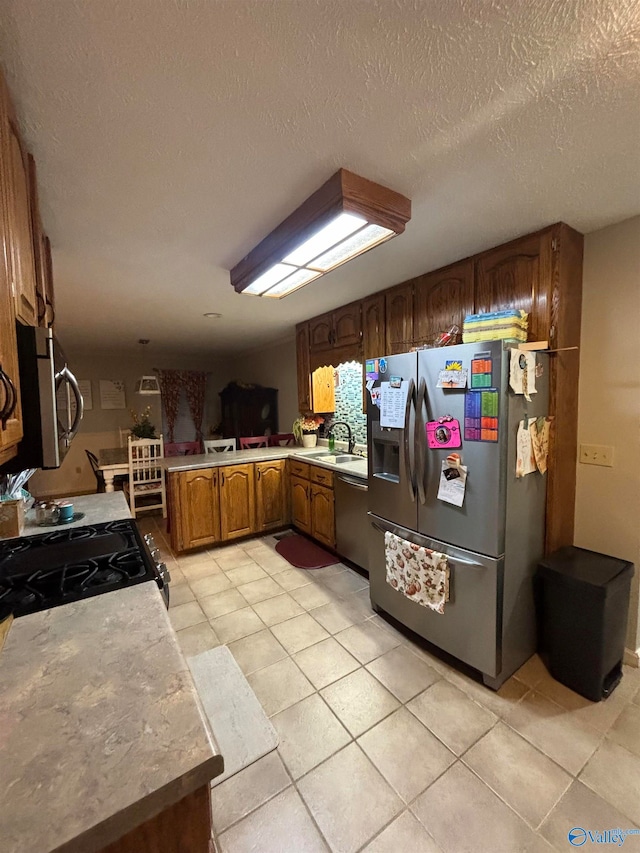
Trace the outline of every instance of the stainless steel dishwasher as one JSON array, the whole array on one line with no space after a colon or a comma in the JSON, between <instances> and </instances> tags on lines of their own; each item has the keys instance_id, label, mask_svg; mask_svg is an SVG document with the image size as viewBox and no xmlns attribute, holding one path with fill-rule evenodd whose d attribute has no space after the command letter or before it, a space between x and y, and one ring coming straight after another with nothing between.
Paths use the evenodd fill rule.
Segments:
<instances>
[{"instance_id":1,"label":"stainless steel dishwasher","mask_svg":"<svg viewBox=\"0 0 640 853\"><path fill-rule=\"evenodd\" d=\"M368 571L368 540L371 530L368 517L368 482L347 474L336 474L334 488L335 494L336 538L337 550L339 554L364 569Z\"/></svg>"}]
</instances>

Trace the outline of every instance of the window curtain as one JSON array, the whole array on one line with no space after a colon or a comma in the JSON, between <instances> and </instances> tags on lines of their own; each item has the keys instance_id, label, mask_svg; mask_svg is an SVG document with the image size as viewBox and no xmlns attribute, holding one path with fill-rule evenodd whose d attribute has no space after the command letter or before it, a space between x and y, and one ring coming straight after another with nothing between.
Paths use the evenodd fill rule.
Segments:
<instances>
[{"instance_id":1,"label":"window curtain","mask_svg":"<svg viewBox=\"0 0 640 853\"><path fill-rule=\"evenodd\" d=\"M180 396L183 380L182 375L182 371L174 370L166 370L154 369L158 376L160 386L162 403L167 421L168 431L167 443L173 443L174 439L175 422L178 415Z\"/></svg>"},{"instance_id":2,"label":"window curtain","mask_svg":"<svg viewBox=\"0 0 640 853\"><path fill-rule=\"evenodd\" d=\"M204 412L206 385L206 373L198 371L182 371L182 378L190 413L195 427L196 435L196 441L203 441L202 423Z\"/></svg>"}]
</instances>

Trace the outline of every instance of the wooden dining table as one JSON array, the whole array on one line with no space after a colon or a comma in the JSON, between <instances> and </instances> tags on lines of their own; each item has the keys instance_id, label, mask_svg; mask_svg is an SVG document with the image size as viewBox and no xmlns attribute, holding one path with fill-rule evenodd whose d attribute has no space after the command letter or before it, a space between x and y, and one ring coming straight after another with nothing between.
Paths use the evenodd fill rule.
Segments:
<instances>
[{"instance_id":1,"label":"wooden dining table","mask_svg":"<svg viewBox=\"0 0 640 853\"><path fill-rule=\"evenodd\" d=\"M102 472L105 484L105 492L109 493L114 491L114 478L119 475L126 475L129 473L128 452L127 448L120 447L103 449L98 451L98 470Z\"/></svg>"}]
</instances>

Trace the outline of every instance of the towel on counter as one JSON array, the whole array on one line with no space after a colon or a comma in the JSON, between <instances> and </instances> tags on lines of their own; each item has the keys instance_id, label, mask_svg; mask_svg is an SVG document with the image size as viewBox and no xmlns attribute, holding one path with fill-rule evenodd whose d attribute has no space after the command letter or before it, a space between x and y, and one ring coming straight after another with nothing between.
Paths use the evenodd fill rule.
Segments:
<instances>
[{"instance_id":1,"label":"towel on counter","mask_svg":"<svg viewBox=\"0 0 640 853\"><path fill-rule=\"evenodd\" d=\"M444 605L449 599L449 570L448 559L446 555L415 544L401 538L390 532L385 533L386 580L389 584L408 598L441 614L444 614Z\"/></svg>"}]
</instances>

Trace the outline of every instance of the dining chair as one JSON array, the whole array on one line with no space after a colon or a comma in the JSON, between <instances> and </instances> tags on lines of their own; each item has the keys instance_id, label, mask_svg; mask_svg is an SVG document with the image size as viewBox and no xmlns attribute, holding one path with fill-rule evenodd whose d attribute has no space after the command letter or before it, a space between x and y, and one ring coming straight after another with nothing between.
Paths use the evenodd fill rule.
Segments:
<instances>
[{"instance_id":1,"label":"dining chair","mask_svg":"<svg viewBox=\"0 0 640 853\"><path fill-rule=\"evenodd\" d=\"M119 428L120 443L120 447L127 447L127 442L129 437L132 433L130 428Z\"/></svg>"},{"instance_id":2,"label":"dining chair","mask_svg":"<svg viewBox=\"0 0 640 853\"><path fill-rule=\"evenodd\" d=\"M105 493L106 490L105 485L104 477L102 473L99 469L99 463L98 459L94 453L87 449L84 449L96 479L97 485L96 493Z\"/></svg>"},{"instance_id":3,"label":"dining chair","mask_svg":"<svg viewBox=\"0 0 640 853\"><path fill-rule=\"evenodd\" d=\"M269 446L283 446L281 447L296 445L295 437L293 433L286 433L284 434L274 434L269 437Z\"/></svg>"},{"instance_id":4,"label":"dining chair","mask_svg":"<svg viewBox=\"0 0 640 853\"><path fill-rule=\"evenodd\" d=\"M204 442L204 453L212 453L230 451L237 451L237 443L235 438L226 439L206 440Z\"/></svg>"},{"instance_id":5,"label":"dining chair","mask_svg":"<svg viewBox=\"0 0 640 853\"><path fill-rule=\"evenodd\" d=\"M167 443L164 447L164 455L170 457L192 455L197 455L202 452L201 443L197 441L192 442L179 442Z\"/></svg>"},{"instance_id":6,"label":"dining chair","mask_svg":"<svg viewBox=\"0 0 640 853\"><path fill-rule=\"evenodd\" d=\"M163 517L166 517L166 496L165 471L162 462L164 455L164 444L162 435L156 439L143 439L133 440L130 435L128 443L129 478L127 491L131 513L135 519L137 513L161 508Z\"/></svg>"},{"instance_id":7,"label":"dining chair","mask_svg":"<svg viewBox=\"0 0 640 853\"><path fill-rule=\"evenodd\" d=\"M247 449L269 447L269 436L264 436L241 437L239 440L241 449Z\"/></svg>"}]
</instances>

